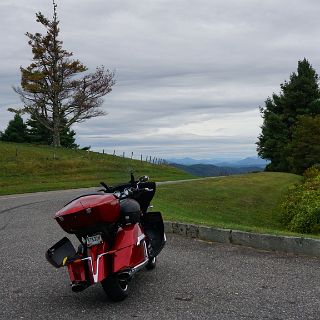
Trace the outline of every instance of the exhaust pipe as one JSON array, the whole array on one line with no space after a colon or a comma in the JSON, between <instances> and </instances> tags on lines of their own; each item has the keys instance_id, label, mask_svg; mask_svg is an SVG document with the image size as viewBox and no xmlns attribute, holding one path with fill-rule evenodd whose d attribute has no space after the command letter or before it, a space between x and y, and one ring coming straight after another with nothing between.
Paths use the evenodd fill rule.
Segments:
<instances>
[{"instance_id":1,"label":"exhaust pipe","mask_svg":"<svg viewBox=\"0 0 320 320\"><path fill-rule=\"evenodd\" d=\"M148 258L140 264L133 268L122 271L118 273L118 277L124 280L125 280L129 281L134 275L136 273L140 270L146 266L149 260Z\"/></svg>"},{"instance_id":2,"label":"exhaust pipe","mask_svg":"<svg viewBox=\"0 0 320 320\"><path fill-rule=\"evenodd\" d=\"M88 287L89 287L88 283L86 282L78 281L71 283L71 288L73 292L80 292L84 290Z\"/></svg>"},{"instance_id":3,"label":"exhaust pipe","mask_svg":"<svg viewBox=\"0 0 320 320\"><path fill-rule=\"evenodd\" d=\"M123 278L121 277L125 278L122 280L126 280L129 281L134 275L136 273L140 270L146 266L149 261L149 256L146 244L146 242L144 242L145 260L141 263L134 267L130 269L127 269L118 273L118 277Z\"/></svg>"}]
</instances>

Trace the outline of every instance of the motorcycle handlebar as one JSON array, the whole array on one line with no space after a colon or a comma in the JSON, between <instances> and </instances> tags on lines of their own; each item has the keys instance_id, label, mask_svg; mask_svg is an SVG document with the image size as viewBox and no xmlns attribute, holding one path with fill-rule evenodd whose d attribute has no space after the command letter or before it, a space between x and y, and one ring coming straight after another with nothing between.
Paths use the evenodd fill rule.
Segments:
<instances>
[{"instance_id":1,"label":"motorcycle handlebar","mask_svg":"<svg viewBox=\"0 0 320 320\"><path fill-rule=\"evenodd\" d=\"M117 194L117 197L127 197L136 194L140 192L153 192L154 190L147 187L143 188L140 188L140 183L143 184L143 182L148 181L149 177L145 176L141 177L138 181L134 181L134 177L131 173L131 181L127 184L120 185L113 187L114 186L109 186L105 183L104 182L100 182L100 184L106 189L104 190L100 190L105 192L106 193L112 193Z\"/></svg>"},{"instance_id":2,"label":"motorcycle handlebar","mask_svg":"<svg viewBox=\"0 0 320 320\"><path fill-rule=\"evenodd\" d=\"M115 190L113 194L118 198L124 199L122 198L132 197L139 194L139 193L146 192L150 192L154 191L153 189L145 188L140 188L142 189L131 187L127 188L125 188L122 192L118 190Z\"/></svg>"},{"instance_id":3,"label":"motorcycle handlebar","mask_svg":"<svg viewBox=\"0 0 320 320\"><path fill-rule=\"evenodd\" d=\"M110 190L110 188L106 183L102 182L99 183L106 189L106 191Z\"/></svg>"}]
</instances>

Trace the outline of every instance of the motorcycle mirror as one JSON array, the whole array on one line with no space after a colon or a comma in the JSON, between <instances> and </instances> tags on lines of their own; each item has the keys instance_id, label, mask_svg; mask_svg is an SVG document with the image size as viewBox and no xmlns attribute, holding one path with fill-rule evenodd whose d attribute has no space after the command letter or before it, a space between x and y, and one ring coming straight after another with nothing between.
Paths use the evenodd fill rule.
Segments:
<instances>
[{"instance_id":1,"label":"motorcycle mirror","mask_svg":"<svg viewBox=\"0 0 320 320\"><path fill-rule=\"evenodd\" d=\"M113 193L115 197L119 199L121 196L121 192L120 191L116 191Z\"/></svg>"},{"instance_id":2,"label":"motorcycle mirror","mask_svg":"<svg viewBox=\"0 0 320 320\"><path fill-rule=\"evenodd\" d=\"M142 175L139 179L139 182L145 182L149 181L149 177L145 175L143 177Z\"/></svg>"}]
</instances>

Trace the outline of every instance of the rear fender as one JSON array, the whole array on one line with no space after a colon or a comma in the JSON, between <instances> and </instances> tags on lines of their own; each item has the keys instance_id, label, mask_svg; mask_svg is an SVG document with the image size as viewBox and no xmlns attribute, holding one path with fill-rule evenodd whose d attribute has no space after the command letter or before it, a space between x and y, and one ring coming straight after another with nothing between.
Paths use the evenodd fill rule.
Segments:
<instances>
[{"instance_id":1,"label":"rear fender","mask_svg":"<svg viewBox=\"0 0 320 320\"><path fill-rule=\"evenodd\" d=\"M106 278L110 272L110 256L112 252L109 251L108 243L104 242L93 246L87 249L87 257L90 277L91 283L95 283L100 282Z\"/></svg>"},{"instance_id":2,"label":"rear fender","mask_svg":"<svg viewBox=\"0 0 320 320\"><path fill-rule=\"evenodd\" d=\"M92 284L103 281L111 273L115 273L134 268L139 265L148 261L148 253L146 247L145 236L139 224L132 224L119 229L112 249L108 245L106 241L88 248L86 256L82 258L71 260L68 259L66 264L68 268L69 276L72 283L85 281L89 284ZM64 265L64 258L61 258L58 262L60 266ZM74 251L71 252L75 254L75 249L72 247Z\"/></svg>"},{"instance_id":3,"label":"rear fender","mask_svg":"<svg viewBox=\"0 0 320 320\"><path fill-rule=\"evenodd\" d=\"M100 282L106 278L110 272L110 256L111 252L108 249L108 245L106 242L102 242L87 249L87 253L86 257L74 260L67 264L68 268L69 276L72 283L79 282L88 281L86 282L92 284Z\"/></svg>"}]
</instances>

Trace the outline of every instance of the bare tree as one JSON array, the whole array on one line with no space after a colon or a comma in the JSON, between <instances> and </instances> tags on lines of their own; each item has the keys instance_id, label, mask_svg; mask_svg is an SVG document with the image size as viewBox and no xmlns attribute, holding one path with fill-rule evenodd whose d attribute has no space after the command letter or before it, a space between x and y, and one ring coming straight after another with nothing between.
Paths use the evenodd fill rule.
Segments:
<instances>
[{"instance_id":1,"label":"bare tree","mask_svg":"<svg viewBox=\"0 0 320 320\"><path fill-rule=\"evenodd\" d=\"M58 39L59 33L59 22L57 18L57 6L54 0L53 1L53 16L52 20L45 18L41 12L36 14L37 21L46 29L46 34L34 33L36 34L26 33L26 35L29 39L28 44L32 47L33 59L31 64L25 68L21 67L21 87L14 87L14 91L19 94L24 105L21 109L10 108L9 111L29 114L40 123L52 132L54 146L60 146L60 133L73 124L94 117L105 115L105 112L100 108L103 102L102 97L111 92L113 84L115 84L114 73L103 67L97 67L95 72L81 76L80 74L88 70L79 60L72 59L73 53L67 51L62 48L63 42Z\"/></svg>"}]
</instances>

